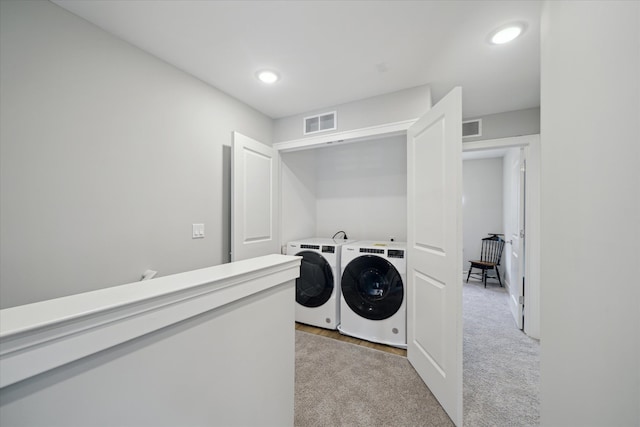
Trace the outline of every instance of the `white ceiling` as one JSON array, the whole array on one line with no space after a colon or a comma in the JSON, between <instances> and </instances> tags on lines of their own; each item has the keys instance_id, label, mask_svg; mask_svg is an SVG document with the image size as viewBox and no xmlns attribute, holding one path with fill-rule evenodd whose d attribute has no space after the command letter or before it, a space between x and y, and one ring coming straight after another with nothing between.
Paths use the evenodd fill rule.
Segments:
<instances>
[{"instance_id":1,"label":"white ceiling","mask_svg":"<svg viewBox=\"0 0 640 427\"><path fill-rule=\"evenodd\" d=\"M434 102L457 84L463 87L463 116L470 117L540 106L539 33L541 1L287 1L135 0L123 1L101 0L52 0L57 4L225 92L273 118L279 118L424 84L431 84ZM528 27L523 36L508 45L489 45L487 35L498 26L514 21L525 21ZM255 79L256 71L263 68L275 69L282 76L281 81L270 87Z\"/></svg>"}]
</instances>

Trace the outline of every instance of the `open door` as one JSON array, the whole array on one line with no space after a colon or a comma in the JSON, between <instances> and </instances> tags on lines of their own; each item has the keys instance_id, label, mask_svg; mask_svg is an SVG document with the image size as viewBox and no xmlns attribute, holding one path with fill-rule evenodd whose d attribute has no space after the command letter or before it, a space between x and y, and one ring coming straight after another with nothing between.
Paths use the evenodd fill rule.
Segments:
<instances>
[{"instance_id":1,"label":"open door","mask_svg":"<svg viewBox=\"0 0 640 427\"><path fill-rule=\"evenodd\" d=\"M279 252L278 210L279 204L277 197L278 193L278 169L277 152L271 147L234 131L232 147L231 212L231 262Z\"/></svg>"},{"instance_id":2,"label":"open door","mask_svg":"<svg viewBox=\"0 0 640 427\"><path fill-rule=\"evenodd\" d=\"M433 393L455 424L462 425L462 272L460 268L462 260L462 146L461 87L453 90L410 128L407 135L408 175L407 196L408 200L407 311L407 329L408 359Z\"/></svg>"},{"instance_id":3,"label":"open door","mask_svg":"<svg viewBox=\"0 0 640 427\"><path fill-rule=\"evenodd\" d=\"M518 328L522 330L524 327L524 298L525 274L524 270L525 266L524 259L525 253L524 249L525 229L525 195L526 163L525 152L526 148L520 148L519 156L510 164L510 171L511 179L514 184L512 190L514 193L512 197L515 207L511 221L513 228L509 236L505 237L510 240L508 256L510 256L509 288L510 300L509 306L516 322Z\"/></svg>"}]
</instances>

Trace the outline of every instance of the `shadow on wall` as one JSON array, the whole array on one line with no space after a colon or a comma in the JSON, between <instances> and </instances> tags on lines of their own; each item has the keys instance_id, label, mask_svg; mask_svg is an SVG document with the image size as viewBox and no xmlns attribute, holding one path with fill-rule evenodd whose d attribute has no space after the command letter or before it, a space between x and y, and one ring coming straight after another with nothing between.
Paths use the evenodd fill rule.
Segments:
<instances>
[{"instance_id":1,"label":"shadow on wall","mask_svg":"<svg viewBox=\"0 0 640 427\"><path fill-rule=\"evenodd\" d=\"M229 263L231 260L230 252L231 252L231 173L231 146L223 145L222 148L222 203L221 207L222 211L222 226L221 235L223 236L222 243L222 263Z\"/></svg>"}]
</instances>

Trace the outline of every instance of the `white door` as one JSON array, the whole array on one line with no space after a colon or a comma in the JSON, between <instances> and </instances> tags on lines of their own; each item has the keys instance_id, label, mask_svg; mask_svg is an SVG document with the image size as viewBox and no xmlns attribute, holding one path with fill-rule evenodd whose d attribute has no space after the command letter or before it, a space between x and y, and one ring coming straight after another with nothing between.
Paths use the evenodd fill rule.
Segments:
<instances>
[{"instance_id":1,"label":"white door","mask_svg":"<svg viewBox=\"0 0 640 427\"><path fill-rule=\"evenodd\" d=\"M279 204L277 199L278 179L278 169L277 152L271 147L238 133L233 132L231 196L231 262L279 252L278 209Z\"/></svg>"},{"instance_id":2,"label":"white door","mask_svg":"<svg viewBox=\"0 0 640 427\"><path fill-rule=\"evenodd\" d=\"M462 425L462 272L460 268L462 257L462 200L461 88L455 88L408 130L407 153L408 194L407 323L408 359L425 382L456 425Z\"/></svg>"},{"instance_id":3,"label":"white door","mask_svg":"<svg viewBox=\"0 0 640 427\"><path fill-rule=\"evenodd\" d=\"M506 240L510 240L511 244L505 245L506 251L510 259L509 283L510 303L510 308L519 329L523 329L524 323L524 256L525 192L526 166L525 153L526 148L520 148L520 154L511 162L510 169L510 177L512 181L512 190L514 193L511 198L515 205L512 211L513 217L510 222L512 228L509 236L505 236Z\"/></svg>"}]
</instances>

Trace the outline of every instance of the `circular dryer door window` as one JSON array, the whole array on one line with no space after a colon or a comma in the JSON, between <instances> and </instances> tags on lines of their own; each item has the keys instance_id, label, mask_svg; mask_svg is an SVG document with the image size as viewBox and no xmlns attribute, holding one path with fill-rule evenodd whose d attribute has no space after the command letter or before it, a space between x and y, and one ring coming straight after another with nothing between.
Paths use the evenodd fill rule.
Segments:
<instances>
[{"instance_id":1,"label":"circular dryer door window","mask_svg":"<svg viewBox=\"0 0 640 427\"><path fill-rule=\"evenodd\" d=\"M370 255L364 255L355 259L348 264L343 273L341 284L343 297L350 308L357 314L367 319L374 320L383 320L392 316L399 310L402 304L404 293L403 283L399 273L393 265L381 257Z\"/></svg>"},{"instance_id":2,"label":"circular dryer door window","mask_svg":"<svg viewBox=\"0 0 640 427\"><path fill-rule=\"evenodd\" d=\"M296 301L300 304L306 307L319 307L328 301L332 294L334 287L333 273L329 264L324 257L317 253L310 251L303 251L296 254L303 257L300 269L300 276L296 281Z\"/></svg>"}]
</instances>

